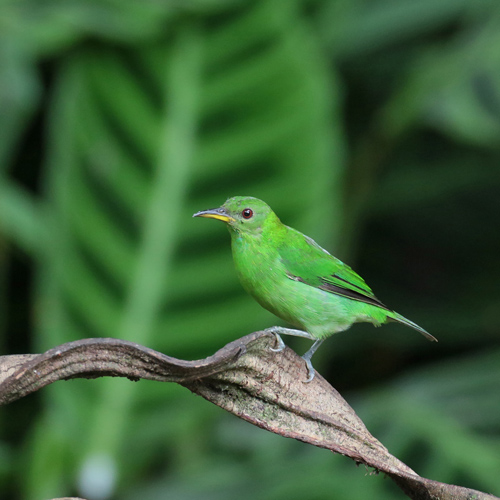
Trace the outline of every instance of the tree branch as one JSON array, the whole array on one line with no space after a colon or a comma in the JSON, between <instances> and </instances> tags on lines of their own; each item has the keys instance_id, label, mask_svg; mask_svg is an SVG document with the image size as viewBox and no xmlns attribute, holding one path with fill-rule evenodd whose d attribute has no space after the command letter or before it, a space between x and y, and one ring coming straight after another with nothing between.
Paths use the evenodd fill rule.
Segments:
<instances>
[{"instance_id":1,"label":"tree branch","mask_svg":"<svg viewBox=\"0 0 500 500\"><path fill-rule=\"evenodd\" d=\"M318 374L310 384L303 384L306 374L303 360L288 348L279 353L269 350L275 343L274 336L264 332L256 332L229 344L208 358L195 361L178 360L138 344L116 339L86 339L64 344L39 355L0 356L0 404L7 404L58 380L77 378L94 378L102 376L120 376L135 380L144 379L178 383L222 408L255 425L285 437L289 437L342 454L388 475L412 499L464 500L468 499L483 500L499 498L477 491L422 478L395 457L377 440L371 435L354 411L333 387Z\"/></svg>"}]
</instances>

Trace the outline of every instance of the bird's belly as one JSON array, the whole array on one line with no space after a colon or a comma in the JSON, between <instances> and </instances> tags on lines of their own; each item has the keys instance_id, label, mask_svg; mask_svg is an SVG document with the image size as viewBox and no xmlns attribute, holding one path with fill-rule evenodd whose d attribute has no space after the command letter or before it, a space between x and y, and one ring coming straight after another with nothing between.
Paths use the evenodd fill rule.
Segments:
<instances>
[{"instance_id":1,"label":"bird's belly","mask_svg":"<svg viewBox=\"0 0 500 500\"><path fill-rule=\"evenodd\" d=\"M242 280L243 285L252 296L265 308L280 318L294 326L310 333L316 338L324 338L333 334L348 329L355 320L349 310L350 300L288 278L285 273L269 271L262 275L248 287Z\"/></svg>"}]
</instances>

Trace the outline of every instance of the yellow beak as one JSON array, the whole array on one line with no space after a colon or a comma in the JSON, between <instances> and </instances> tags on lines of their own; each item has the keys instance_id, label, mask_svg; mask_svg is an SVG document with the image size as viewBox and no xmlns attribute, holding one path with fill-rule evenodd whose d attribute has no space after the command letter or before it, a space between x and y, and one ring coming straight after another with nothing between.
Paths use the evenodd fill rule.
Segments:
<instances>
[{"instance_id":1,"label":"yellow beak","mask_svg":"<svg viewBox=\"0 0 500 500\"><path fill-rule=\"evenodd\" d=\"M215 209L211 209L198 212L193 215L193 217L198 217L213 218L227 223L235 220L233 217L229 216L224 208L217 208Z\"/></svg>"}]
</instances>

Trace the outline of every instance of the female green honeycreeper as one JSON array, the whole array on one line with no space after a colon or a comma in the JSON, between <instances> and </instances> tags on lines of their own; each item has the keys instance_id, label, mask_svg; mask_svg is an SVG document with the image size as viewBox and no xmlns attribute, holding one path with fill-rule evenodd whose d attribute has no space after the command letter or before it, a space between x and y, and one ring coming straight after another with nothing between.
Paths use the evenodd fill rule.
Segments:
<instances>
[{"instance_id":1,"label":"female green honeycreeper","mask_svg":"<svg viewBox=\"0 0 500 500\"><path fill-rule=\"evenodd\" d=\"M283 224L267 204L257 198L237 196L229 199L219 208L197 212L192 216L218 219L226 223L231 235L232 252L237 274L242 285L263 307L300 330L278 327L273 327L266 330L275 334L279 345L277 352L286 347L279 335L284 334L308 338L315 341L309 351L303 356L308 370L308 383L312 380L315 374L311 361L312 356L324 340L335 333L346 330L355 322L369 322L377 326L390 321L396 321L417 330L431 341L438 340L416 324L388 308L378 300L363 279L348 266L330 254L310 238L296 230Z\"/></svg>"}]
</instances>

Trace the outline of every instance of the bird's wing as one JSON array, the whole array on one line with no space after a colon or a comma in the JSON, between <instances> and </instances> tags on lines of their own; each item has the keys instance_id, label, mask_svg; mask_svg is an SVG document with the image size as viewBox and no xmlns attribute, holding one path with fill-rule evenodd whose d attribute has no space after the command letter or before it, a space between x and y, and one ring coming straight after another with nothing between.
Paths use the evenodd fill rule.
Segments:
<instances>
[{"instance_id":1,"label":"bird's wing","mask_svg":"<svg viewBox=\"0 0 500 500\"><path fill-rule=\"evenodd\" d=\"M326 291L358 301L368 303L386 309L385 305L377 299L370 288L360 276L348 266L330 254L311 239L295 231L293 237L288 240L286 245L280 246L279 251L281 260L284 265L289 278Z\"/></svg>"}]
</instances>

